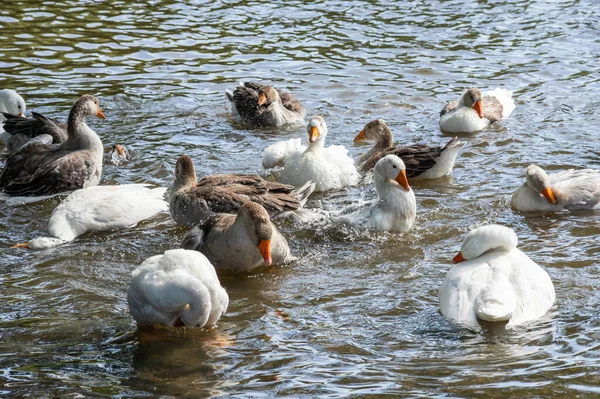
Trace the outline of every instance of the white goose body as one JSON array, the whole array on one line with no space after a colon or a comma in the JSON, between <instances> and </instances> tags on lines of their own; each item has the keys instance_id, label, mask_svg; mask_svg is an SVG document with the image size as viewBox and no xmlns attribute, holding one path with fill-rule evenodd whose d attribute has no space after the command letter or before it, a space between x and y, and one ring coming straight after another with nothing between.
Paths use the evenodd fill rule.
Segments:
<instances>
[{"instance_id":1,"label":"white goose body","mask_svg":"<svg viewBox=\"0 0 600 399\"><path fill-rule=\"evenodd\" d=\"M554 212L591 209L600 209L600 170L587 169L577 170L569 170L549 175L539 167L531 164L527 169L526 182L515 191L511 199L511 204L516 210L528 212Z\"/></svg>"},{"instance_id":2,"label":"white goose body","mask_svg":"<svg viewBox=\"0 0 600 399\"><path fill-rule=\"evenodd\" d=\"M512 98L512 92L506 89L498 88L492 91L481 94L480 89L473 88L468 90L462 95L458 101L453 101L445 106L440 115L439 125L441 130L448 133L470 133L479 131L485 128L491 123L509 116L515 108L515 104Z\"/></svg>"},{"instance_id":3,"label":"white goose body","mask_svg":"<svg viewBox=\"0 0 600 399\"><path fill-rule=\"evenodd\" d=\"M49 248L73 240L78 236L90 231L104 231L114 229L121 229L134 227L141 221L168 210L168 204L163 198L167 188L149 188L144 184L131 184L129 185L107 186L95 186L77 190L72 193L54 209L48 223L48 231L51 237L38 237L25 244L18 244L19 247L28 247L34 249L40 249Z\"/></svg>"},{"instance_id":4,"label":"white goose body","mask_svg":"<svg viewBox=\"0 0 600 399\"><path fill-rule=\"evenodd\" d=\"M127 299L130 311L133 317L139 325L155 325L197 327L213 327L227 309L229 302L229 298L225 290L221 285L214 268L205 256L199 252L182 249L168 250L162 255L153 256L145 261L132 272L132 279L127 294Z\"/></svg>"},{"instance_id":5,"label":"white goose body","mask_svg":"<svg viewBox=\"0 0 600 399\"><path fill-rule=\"evenodd\" d=\"M268 168L284 166L278 177L280 182L300 187L310 181L315 183L315 190L320 192L339 189L358 184L359 175L354 164L353 159L348 156L348 151L342 146L336 145L325 148L324 141L327 134L327 127L322 117L314 116L308 126L309 138L309 143L308 147L303 146L298 138L274 144L266 148L263 153L263 167Z\"/></svg>"},{"instance_id":6,"label":"white goose body","mask_svg":"<svg viewBox=\"0 0 600 399\"><path fill-rule=\"evenodd\" d=\"M408 232L412 227L416 217L416 199L413 191L410 187L406 177L405 166L402 160L394 155L388 155L378 161L374 168L374 180L378 199L371 207L343 217L340 221L349 223L357 226L375 230L398 232Z\"/></svg>"},{"instance_id":7,"label":"white goose body","mask_svg":"<svg viewBox=\"0 0 600 399\"><path fill-rule=\"evenodd\" d=\"M516 234L509 228L498 225L487 225L471 231L464 240L461 251L454 259L455 264L448 273L440 289L439 298L440 312L449 319L474 330L480 330L478 319L493 322L507 321L507 329L526 322L540 318L551 308L555 300L555 291L551 280L547 272L535 263L526 255L516 248L518 241Z\"/></svg>"}]
</instances>

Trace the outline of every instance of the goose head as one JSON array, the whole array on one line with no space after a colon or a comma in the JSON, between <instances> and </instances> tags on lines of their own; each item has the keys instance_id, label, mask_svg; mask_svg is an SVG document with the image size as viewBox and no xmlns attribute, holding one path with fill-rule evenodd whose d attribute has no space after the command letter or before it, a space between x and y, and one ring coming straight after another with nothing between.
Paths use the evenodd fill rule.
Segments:
<instances>
[{"instance_id":1,"label":"goose head","mask_svg":"<svg viewBox=\"0 0 600 399\"><path fill-rule=\"evenodd\" d=\"M26 109L26 105L24 100L16 91L9 89L0 90L0 112L4 112L8 113L22 117Z\"/></svg>"},{"instance_id":2,"label":"goose head","mask_svg":"<svg viewBox=\"0 0 600 399\"><path fill-rule=\"evenodd\" d=\"M309 142L314 143L318 141L323 141L327 134L327 127L323 117L318 115L314 115L316 116L312 116L309 124L307 128L307 132L309 137Z\"/></svg>"},{"instance_id":3,"label":"goose head","mask_svg":"<svg viewBox=\"0 0 600 399\"><path fill-rule=\"evenodd\" d=\"M183 155L178 158L176 163L175 172L175 181L180 182L184 184L193 184L197 181L195 169L194 164L191 158L187 155Z\"/></svg>"},{"instance_id":4,"label":"goose head","mask_svg":"<svg viewBox=\"0 0 600 399\"><path fill-rule=\"evenodd\" d=\"M480 118L484 118L483 117L482 94L480 90L476 88L469 88L463 95L460 100L464 106L469 107L475 110Z\"/></svg>"},{"instance_id":5,"label":"goose head","mask_svg":"<svg viewBox=\"0 0 600 399\"><path fill-rule=\"evenodd\" d=\"M251 237L256 237L256 244L260 252L266 266L270 266L272 263L271 250L271 241L273 233L269 215L265 209L260 204L252 202L246 202L241 206L236 219L236 223L242 224L249 232Z\"/></svg>"},{"instance_id":6,"label":"goose head","mask_svg":"<svg viewBox=\"0 0 600 399\"><path fill-rule=\"evenodd\" d=\"M376 164L374 168L374 173L378 176L394 181L400 185L404 190L409 191L411 190L406 175L406 168L404 162L400 158L395 155L390 154L380 159Z\"/></svg>"},{"instance_id":7,"label":"goose head","mask_svg":"<svg viewBox=\"0 0 600 399\"><path fill-rule=\"evenodd\" d=\"M460 252L452 259L454 264L467 260L475 259L490 250L497 249L502 249L508 251L515 249L518 243L518 238L514 231L507 227L495 224L482 226L471 231L465 238L462 244Z\"/></svg>"},{"instance_id":8,"label":"goose head","mask_svg":"<svg viewBox=\"0 0 600 399\"><path fill-rule=\"evenodd\" d=\"M280 98L279 94L276 89L271 86L262 86L258 92L258 106L268 106L274 102L279 100Z\"/></svg>"},{"instance_id":9,"label":"goose head","mask_svg":"<svg viewBox=\"0 0 600 399\"><path fill-rule=\"evenodd\" d=\"M95 97L87 94L80 97L73 106L73 110L86 116L95 116L99 118L105 119L105 116L102 111L100 107L99 100Z\"/></svg>"},{"instance_id":10,"label":"goose head","mask_svg":"<svg viewBox=\"0 0 600 399\"><path fill-rule=\"evenodd\" d=\"M376 119L366 124L364 128L356 136L353 141L356 142L361 142L367 140L373 140L377 142L377 144L384 148L389 148L392 144L392 135L390 130L386 123L381 119Z\"/></svg>"},{"instance_id":11,"label":"goose head","mask_svg":"<svg viewBox=\"0 0 600 399\"><path fill-rule=\"evenodd\" d=\"M541 194L545 197L547 201L553 205L556 205L557 202L555 194L550 186L550 180L547 174L543 169L536 165L532 164L526 168L526 183L528 187Z\"/></svg>"},{"instance_id":12,"label":"goose head","mask_svg":"<svg viewBox=\"0 0 600 399\"><path fill-rule=\"evenodd\" d=\"M118 165L130 159L130 156L128 151L124 145L118 144L114 144L110 153L111 163Z\"/></svg>"}]
</instances>

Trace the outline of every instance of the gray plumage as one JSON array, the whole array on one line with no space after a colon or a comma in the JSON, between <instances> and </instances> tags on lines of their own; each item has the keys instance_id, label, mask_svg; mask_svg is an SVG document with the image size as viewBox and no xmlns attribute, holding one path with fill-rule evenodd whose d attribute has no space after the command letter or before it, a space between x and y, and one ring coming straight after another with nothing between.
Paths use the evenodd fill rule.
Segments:
<instances>
[{"instance_id":1,"label":"gray plumage","mask_svg":"<svg viewBox=\"0 0 600 399\"><path fill-rule=\"evenodd\" d=\"M21 117L5 113L3 114L6 119L4 123L4 130L11 135L7 144L7 152L12 153L17 151L26 143L33 138L42 135L49 135L52 139L51 143L58 144L65 142L68 138L67 125L54 119L48 118L41 114L32 111L32 118Z\"/></svg>"},{"instance_id":2,"label":"gray plumage","mask_svg":"<svg viewBox=\"0 0 600 399\"><path fill-rule=\"evenodd\" d=\"M264 207L272 217L284 212L297 210L303 207L315 187L314 183L310 182L297 189L293 186L265 180L255 175L245 175L227 174L206 176L197 182L194 164L189 156L183 155L178 160L176 164L175 179L169 194L170 211L173 218L178 224L192 226L203 222L214 213L236 213L243 204L249 201L257 202Z\"/></svg>"}]
</instances>

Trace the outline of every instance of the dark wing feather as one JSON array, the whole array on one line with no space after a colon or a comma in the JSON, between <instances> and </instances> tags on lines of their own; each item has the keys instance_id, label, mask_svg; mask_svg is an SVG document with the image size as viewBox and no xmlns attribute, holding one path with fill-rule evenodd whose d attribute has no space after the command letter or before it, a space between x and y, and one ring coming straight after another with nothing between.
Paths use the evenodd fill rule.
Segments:
<instances>
[{"instance_id":1,"label":"dark wing feather","mask_svg":"<svg viewBox=\"0 0 600 399\"><path fill-rule=\"evenodd\" d=\"M283 106L290 111L297 113L300 113L304 112L304 108L299 100L298 100L288 92L281 90L275 89L277 90L282 101Z\"/></svg>"},{"instance_id":2,"label":"dark wing feather","mask_svg":"<svg viewBox=\"0 0 600 399\"><path fill-rule=\"evenodd\" d=\"M235 213L242 204L250 200L261 204L271 216L285 211L300 209L301 205L299 200L292 192L296 187L289 185L265 180L255 175L213 175L202 178L197 184L196 195L203 198L213 212Z\"/></svg>"},{"instance_id":3,"label":"dark wing feather","mask_svg":"<svg viewBox=\"0 0 600 399\"><path fill-rule=\"evenodd\" d=\"M482 102L484 113L484 117L493 122L497 121L502 119L503 106L498 99L492 96L484 96Z\"/></svg>"},{"instance_id":4,"label":"dark wing feather","mask_svg":"<svg viewBox=\"0 0 600 399\"><path fill-rule=\"evenodd\" d=\"M45 195L74 190L83 187L84 183L93 177L97 172L90 152L80 151L66 154L58 150L59 146L40 143L32 143L8 158L4 169L0 174L0 186L5 193L12 195Z\"/></svg>"},{"instance_id":5,"label":"dark wing feather","mask_svg":"<svg viewBox=\"0 0 600 399\"><path fill-rule=\"evenodd\" d=\"M29 118L13 116L9 114L3 114L7 117L7 121L4 124L4 129L12 135L23 135L29 138L32 138L44 134L51 135L55 144L64 142L68 138L66 125L54 119L48 118L41 114L34 112L32 112L33 117Z\"/></svg>"},{"instance_id":6,"label":"dark wing feather","mask_svg":"<svg viewBox=\"0 0 600 399\"><path fill-rule=\"evenodd\" d=\"M244 121L251 121L255 119L263 112L264 108L258 105L258 88L254 89L246 86L237 86L233 93L233 102L239 114Z\"/></svg>"},{"instance_id":7,"label":"dark wing feather","mask_svg":"<svg viewBox=\"0 0 600 399\"><path fill-rule=\"evenodd\" d=\"M457 108L458 104L458 100L456 100L450 102L444 106L440 113L440 117L452 111Z\"/></svg>"}]
</instances>

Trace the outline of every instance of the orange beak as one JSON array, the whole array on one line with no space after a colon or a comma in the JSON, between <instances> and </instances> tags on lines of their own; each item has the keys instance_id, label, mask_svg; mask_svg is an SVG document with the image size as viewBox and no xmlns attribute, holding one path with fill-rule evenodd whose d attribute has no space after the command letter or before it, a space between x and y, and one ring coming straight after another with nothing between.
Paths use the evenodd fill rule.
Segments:
<instances>
[{"instance_id":1,"label":"orange beak","mask_svg":"<svg viewBox=\"0 0 600 399\"><path fill-rule=\"evenodd\" d=\"M100 108L98 108L98 111L96 115L98 118L105 119L105 116Z\"/></svg>"},{"instance_id":2,"label":"orange beak","mask_svg":"<svg viewBox=\"0 0 600 399\"><path fill-rule=\"evenodd\" d=\"M310 143L314 143L318 138L320 135L318 127L314 126L312 126L310 130L309 137L309 141Z\"/></svg>"},{"instance_id":3,"label":"orange beak","mask_svg":"<svg viewBox=\"0 0 600 399\"><path fill-rule=\"evenodd\" d=\"M366 140L365 131L363 128L356 136L353 141L356 142L360 142Z\"/></svg>"},{"instance_id":4,"label":"orange beak","mask_svg":"<svg viewBox=\"0 0 600 399\"><path fill-rule=\"evenodd\" d=\"M124 156L125 151L123 146L118 144L116 146L115 144L115 149L120 156Z\"/></svg>"},{"instance_id":5,"label":"orange beak","mask_svg":"<svg viewBox=\"0 0 600 399\"><path fill-rule=\"evenodd\" d=\"M542 189L542 194L552 205L556 205L557 201L553 192L551 188L550 187L546 187L543 191Z\"/></svg>"},{"instance_id":6,"label":"orange beak","mask_svg":"<svg viewBox=\"0 0 600 399\"><path fill-rule=\"evenodd\" d=\"M410 191L410 187L408 182L405 170L401 170L398 174L395 180L395 181L403 187L406 191Z\"/></svg>"},{"instance_id":7,"label":"orange beak","mask_svg":"<svg viewBox=\"0 0 600 399\"><path fill-rule=\"evenodd\" d=\"M455 264L459 263L466 260L463 256L461 252L460 252L453 258L452 262Z\"/></svg>"},{"instance_id":8,"label":"orange beak","mask_svg":"<svg viewBox=\"0 0 600 399\"><path fill-rule=\"evenodd\" d=\"M483 112L482 103L481 101L477 101L473 106L473 108L478 114L480 118L483 118Z\"/></svg>"},{"instance_id":9,"label":"orange beak","mask_svg":"<svg viewBox=\"0 0 600 399\"><path fill-rule=\"evenodd\" d=\"M266 103L267 99L265 94L260 92L258 100L258 105L262 105Z\"/></svg>"},{"instance_id":10,"label":"orange beak","mask_svg":"<svg viewBox=\"0 0 600 399\"><path fill-rule=\"evenodd\" d=\"M24 115L22 112L18 114L19 117L23 117Z\"/></svg>"},{"instance_id":11,"label":"orange beak","mask_svg":"<svg viewBox=\"0 0 600 399\"><path fill-rule=\"evenodd\" d=\"M9 248L30 248L29 242L24 242L26 243L19 243L12 246Z\"/></svg>"},{"instance_id":12,"label":"orange beak","mask_svg":"<svg viewBox=\"0 0 600 399\"><path fill-rule=\"evenodd\" d=\"M264 260L266 266L270 266L272 264L271 251L271 240L261 240L258 246L259 249Z\"/></svg>"}]
</instances>

